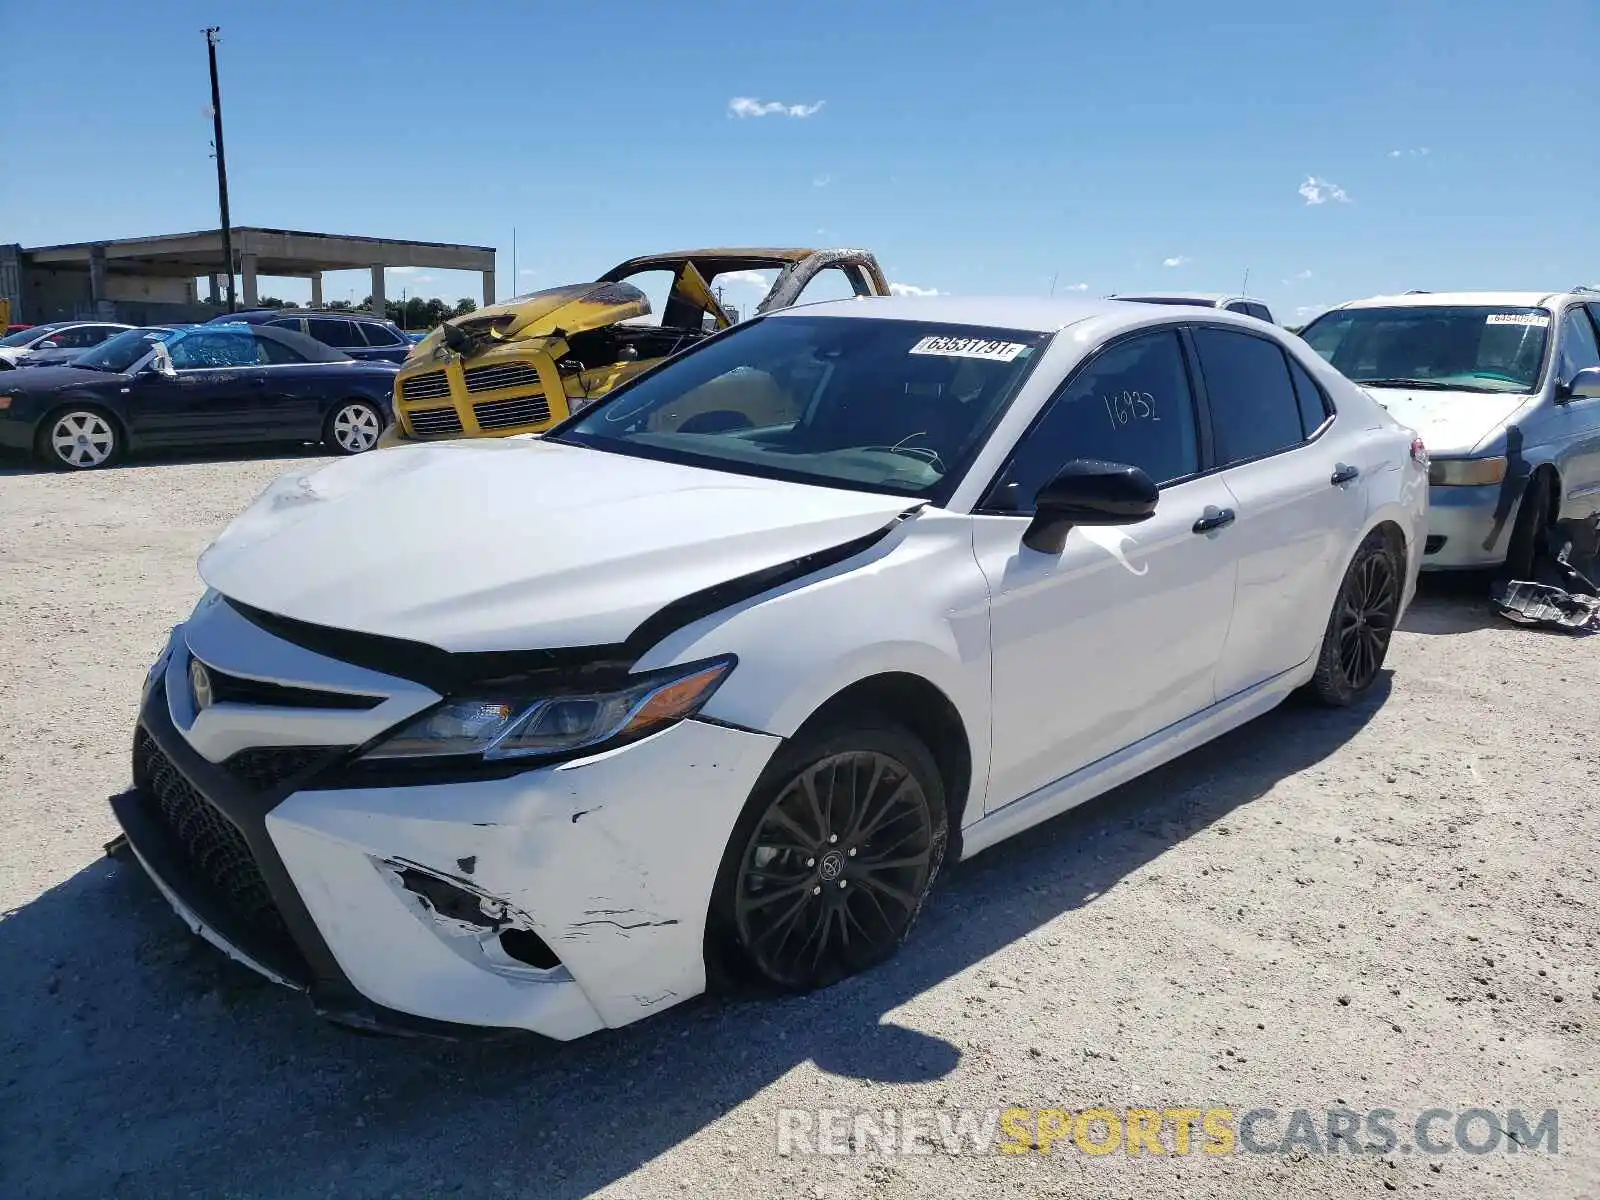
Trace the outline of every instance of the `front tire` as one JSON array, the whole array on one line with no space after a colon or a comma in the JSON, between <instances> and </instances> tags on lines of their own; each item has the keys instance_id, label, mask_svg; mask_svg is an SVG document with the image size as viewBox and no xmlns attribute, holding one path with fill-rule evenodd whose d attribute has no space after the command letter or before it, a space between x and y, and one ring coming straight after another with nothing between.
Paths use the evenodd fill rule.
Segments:
<instances>
[{"instance_id":1,"label":"front tire","mask_svg":"<svg viewBox=\"0 0 1600 1200\"><path fill-rule=\"evenodd\" d=\"M1353 703L1372 686L1382 668L1399 612L1404 573L1404 557L1383 533L1370 533L1357 550L1342 582L1329 619L1311 686L1312 694L1325 705L1340 707Z\"/></svg>"},{"instance_id":2,"label":"front tire","mask_svg":"<svg viewBox=\"0 0 1600 1200\"><path fill-rule=\"evenodd\" d=\"M325 426L323 442L334 454L351 455L363 453L376 447L383 430L383 419L377 408L369 402L362 400L349 400L341 403L330 413Z\"/></svg>"},{"instance_id":3,"label":"front tire","mask_svg":"<svg viewBox=\"0 0 1600 1200\"><path fill-rule=\"evenodd\" d=\"M1546 550L1553 501L1552 490L1549 480L1541 474L1531 480L1523 496L1508 544L1506 561L1502 570L1506 577L1515 580L1531 580L1540 554Z\"/></svg>"},{"instance_id":4,"label":"front tire","mask_svg":"<svg viewBox=\"0 0 1600 1200\"><path fill-rule=\"evenodd\" d=\"M720 965L782 992L803 992L826 986L885 961L894 954L910 932L942 863L948 838L945 790L936 765L925 745L901 727L875 718L798 737L779 751L755 787L724 854L712 900L711 926Z\"/></svg>"},{"instance_id":5,"label":"front tire","mask_svg":"<svg viewBox=\"0 0 1600 1200\"><path fill-rule=\"evenodd\" d=\"M117 421L106 411L92 406L68 407L51 414L40 424L35 443L36 454L44 463L57 469L79 471L105 467L116 461L123 451L123 438Z\"/></svg>"}]
</instances>

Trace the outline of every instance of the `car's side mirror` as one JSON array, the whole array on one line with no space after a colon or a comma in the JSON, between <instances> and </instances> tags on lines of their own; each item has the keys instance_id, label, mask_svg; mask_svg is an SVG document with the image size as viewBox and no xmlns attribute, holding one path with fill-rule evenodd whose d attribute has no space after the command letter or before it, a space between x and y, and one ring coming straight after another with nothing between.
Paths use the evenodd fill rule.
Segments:
<instances>
[{"instance_id":1,"label":"car's side mirror","mask_svg":"<svg viewBox=\"0 0 1600 1200\"><path fill-rule=\"evenodd\" d=\"M1080 459L1069 462L1036 493L1035 514L1022 539L1024 546L1042 553L1060 555L1068 533L1074 525L1115 526L1143 522L1154 515L1159 497L1158 488L1144 471L1132 465L1095 460Z\"/></svg>"},{"instance_id":2,"label":"car's side mirror","mask_svg":"<svg viewBox=\"0 0 1600 1200\"><path fill-rule=\"evenodd\" d=\"M32 348L36 351L56 350L60 348L59 343L48 339L35 344Z\"/></svg>"},{"instance_id":3,"label":"car's side mirror","mask_svg":"<svg viewBox=\"0 0 1600 1200\"><path fill-rule=\"evenodd\" d=\"M1600 398L1600 367L1588 367L1578 371L1562 390L1563 399L1568 400Z\"/></svg>"},{"instance_id":4,"label":"car's side mirror","mask_svg":"<svg viewBox=\"0 0 1600 1200\"><path fill-rule=\"evenodd\" d=\"M157 343L154 351L154 355L147 368L148 372L168 378L176 377L176 371L170 352L164 344Z\"/></svg>"}]
</instances>

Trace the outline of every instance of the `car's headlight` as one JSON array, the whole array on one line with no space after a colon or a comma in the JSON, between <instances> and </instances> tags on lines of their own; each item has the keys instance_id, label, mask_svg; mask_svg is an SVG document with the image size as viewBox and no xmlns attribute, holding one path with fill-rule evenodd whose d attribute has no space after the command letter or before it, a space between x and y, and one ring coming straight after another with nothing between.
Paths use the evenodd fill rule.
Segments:
<instances>
[{"instance_id":1,"label":"car's headlight","mask_svg":"<svg viewBox=\"0 0 1600 1200\"><path fill-rule=\"evenodd\" d=\"M553 756L636 738L693 715L705 704L736 664L732 656L644 675L626 687L603 692L505 698L464 696L452 697L405 725L363 756L366 760L392 760L471 756L487 761Z\"/></svg>"},{"instance_id":2,"label":"car's headlight","mask_svg":"<svg viewBox=\"0 0 1600 1200\"><path fill-rule=\"evenodd\" d=\"M1500 483L1505 477L1507 469L1507 459L1502 456L1470 459L1432 459L1429 468L1429 482L1434 485L1453 486L1482 486Z\"/></svg>"}]
</instances>

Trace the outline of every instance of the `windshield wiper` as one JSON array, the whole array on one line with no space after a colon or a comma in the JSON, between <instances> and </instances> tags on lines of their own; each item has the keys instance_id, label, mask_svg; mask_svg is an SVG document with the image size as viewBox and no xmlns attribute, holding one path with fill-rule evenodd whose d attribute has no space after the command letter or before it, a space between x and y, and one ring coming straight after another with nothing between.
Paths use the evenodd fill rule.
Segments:
<instances>
[{"instance_id":1,"label":"windshield wiper","mask_svg":"<svg viewBox=\"0 0 1600 1200\"><path fill-rule=\"evenodd\" d=\"M1438 381L1412 378L1397 377L1393 378L1363 379L1356 381L1362 386L1405 387L1423 390L1461 390L1461 385L1443 383Z\"/></svg>"}]
</instances>

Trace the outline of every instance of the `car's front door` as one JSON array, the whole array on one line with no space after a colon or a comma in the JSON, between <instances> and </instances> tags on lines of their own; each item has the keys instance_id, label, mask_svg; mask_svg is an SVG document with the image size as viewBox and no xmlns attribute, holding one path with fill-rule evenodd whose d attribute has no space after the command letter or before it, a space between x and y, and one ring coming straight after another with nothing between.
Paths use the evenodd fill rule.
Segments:
<instances>
[{"instance_id":1,"label":"car's front door","mask_svg":"<svg viewBox=\"0 0 1600 1200\"><path fill-rule=\"evenodd\" d=\"M255 337L249 329L202 327L180 333L167 342L175 374L169 377L150 371L135 378L129 392L129 420L134 439L145 444L181 445L253 439L260 431L260 397L266 385Z\"/></svg>"},{"instance_id":2,"label":"car's front door","mask_svg":"<svg viewBox=\"0 0 1600 1200\"><path fill-rule=\"evenodd\" d=\"M1548 423L1562 475L1563 492L1561 516L1582 520L1600 509L1600 398L1567 398L1563 391L1580 369L1600 366L1600 341L1596 335L1596 328L1582 305L1569 308L1559 326L1555 371L1559 402L1550 409ZM1600 321L1600 304L1590 308Z\"/></svg>"},{"instance_id":3,"label":"car's front door","mask_svg":"<svg viewBox=\"0 0 1600 1200\"><path fill-rule=\"evenodd\" d=\"M1218 667L1217 696L1224 699L1301 664L1316 653L1353 540L1367 514L1363 475L1382 466L1362 459L1358 442L1325 436L1330 409L1316 381L1274 339L1233 328L1203 327L1191 331L1206 390L1216 458L1237 514L1238 581L1234 620Z\"/></svg>"},{"instance_id":4,"label":"car's front door","mask_svg":"<svg viewBox=\"0 0 1600 1200\"><path fill-rule=\"evenodd\" d=\"M1074 373L1023 438L974 517L974 549L990 586L993 713L989 810L1005 805L1212 705L1214 672L1232 616L1235 570L1227 489L1216 476L1199 475L1205 462L1184 347L1175 328L1167 327L1114 342ZM1162 487L1155 517L1138 525L1074 528L1057 556L1021 544L1038 490L1067 462L1081 457L1137 465Z\"/></svg>"}]
</instances>

